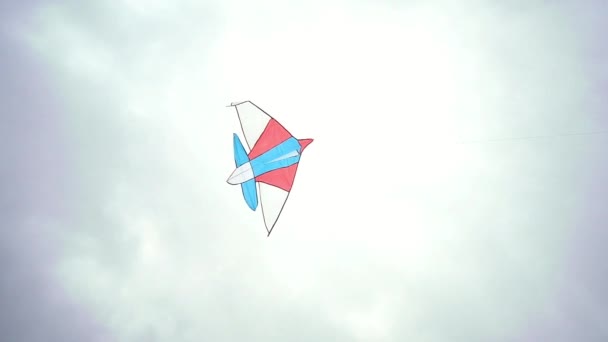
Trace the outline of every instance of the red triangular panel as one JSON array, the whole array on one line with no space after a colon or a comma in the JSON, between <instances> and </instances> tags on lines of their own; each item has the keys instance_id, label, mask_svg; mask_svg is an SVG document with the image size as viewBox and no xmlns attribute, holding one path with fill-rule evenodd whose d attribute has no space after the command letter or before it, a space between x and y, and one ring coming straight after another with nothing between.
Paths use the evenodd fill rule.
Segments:
<instances>
[{"instance_id":1,"label":"red triangular panel","mask_svg":"<svg viewBox=\"0 0 608 342\"><path fill-rule=\"evenodd\" d=\"M299 152L303 152L306 147L311 143L313 142L313 139L299 139L298 141L301 147L301 151Z\"/></svg>"},{"instance_id":2,"label":"red triangular panel","mask_svg":"<svg viewBox=\"0 0 608 342\"><path fill-rule=\"evenodd\" d=\"M266 127L251 150L249 154L249 158L253 159L259 156L281 143L290 138L291 134L279 123L274 119L270 119Z\"/></svg>"},{"instance_id":3,"label":"red triangular panel","mask_svg":"<svg viewBox=\"0 0 608 342\"><path fill-rule=\"evenodd\" d=\"M294 182L295 177L298 165L298 163L292 165L287 167L274 170L261 175L255 178L256 181L265 183L279 188L288 192L291 191L292 186Z\"/></svg>"}]
</instances>

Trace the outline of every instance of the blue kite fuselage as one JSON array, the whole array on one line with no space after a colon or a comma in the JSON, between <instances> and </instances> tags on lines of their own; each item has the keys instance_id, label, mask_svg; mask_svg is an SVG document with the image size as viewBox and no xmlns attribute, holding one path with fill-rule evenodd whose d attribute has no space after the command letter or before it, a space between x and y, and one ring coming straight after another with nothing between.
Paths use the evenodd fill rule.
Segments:
<instances>
[{"instance_id":1,"label":"blue kite fuselage","mask_svg":"<svg viewBox=\"0 0 608 342\"><path fill-rule=\"evenodd\" d=\"M255 178L269 172L279 169L288 167L299 162L302 150L302 146L297 138L291 137L260 155L250 160L238 136L234 133L234 155L236 167L237 167L227 180L228 184L241 184L243 195L248 205L252 210L256 210L258 203L258 199Z\"/></svg>"},{"instance_id":2,"label":"blue kite fuselage","mask_svg":"<svg viewBox=\"0 0 608 342\"><path fill-rule=\"evenodd\" d=\"M268 172L282 168L288 167L299 162L301 150L301 146L297 139L292 137L277 145L255 158L250 160L238 136L234 134L235 161L237 167L228 179L228 183L233 184L240 184L248 181Z\"/></svg>"}]
</instances>

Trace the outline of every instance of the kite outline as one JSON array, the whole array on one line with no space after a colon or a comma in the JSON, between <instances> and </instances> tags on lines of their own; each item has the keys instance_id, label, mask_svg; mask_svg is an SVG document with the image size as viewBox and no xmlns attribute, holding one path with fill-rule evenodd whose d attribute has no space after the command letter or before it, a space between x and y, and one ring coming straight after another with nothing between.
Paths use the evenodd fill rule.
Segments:
<instances>
[{"instance_id":1,"label":"kite outline","mask_svg":"<svg viewBox=\"0 0 608 342\"><path fill-rule=\"evenodd\" d=\"M269 237L280 218L287 202L291 194L297 173L301 156L303 151L315 139L296 139L293 134L271 115L250 100L238 102L232 102L228 107L235 107L239 121L239 125L244 139L249 151L245 153L249 159L247 163L263 155L275 147L286 142L293 138L299 145L299 150L296 151L297 160L291 164L274 168L257 175L254 172L252 178L239 183L231 183L229 178L226 183L233 185L241 185L244 197L246 197L245 192L244 183L251 180L255 180L256 200L258 196L265 227L267 231L267 237ZM254 142L250 141L243 122L243 113L239 110L238 106L246 103L250 104L257 110L267 116L268 120L265 124L260 134L256 137ZM263 188L261 183L287 192L273 222L269 226L267 222L267 211L264 205L264 197L267 192L261 191ZM288 134L288 138L267 148L252 158L249 157L259 141L265 136L266 131L272 123L276 125L283 131ZM292 178L288 181L288 190L285 189L275 184L271 184L267 179L256 179L263 175L273 172L289 168L294 167ZM255 211L256 208L249 207ZM237 161L237 170L239 166ZM286 158L290 157L288 154Z\"/></svg>"}]
</instances>

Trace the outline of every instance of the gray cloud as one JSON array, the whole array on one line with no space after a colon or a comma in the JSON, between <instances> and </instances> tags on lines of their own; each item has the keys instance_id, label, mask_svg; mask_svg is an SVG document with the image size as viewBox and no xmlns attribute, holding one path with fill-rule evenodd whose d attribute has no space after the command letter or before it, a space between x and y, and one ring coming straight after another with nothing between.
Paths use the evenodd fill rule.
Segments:
<instances>
[{"instance_id":1,"label":"gray cloud","mask_svg":"<svg viewBox=\"0 0 608 342\"><path fill-rule=\"evenodd\" d=\"M19 309L1 314L14 340L108 340L110 332L122 341L272 340L319 340L530 341L543 336L602 338L601 304L605 274L591 266L601 255L602 208L583 204L603 200L607 195L589 184L600 181L605 164L596 160L602 137L443 146L424 141L412 145L402 136L424 137L427 130L480 138L586 129L596 120L571 114L591 111L593 96L585 91L590 76L577 49L578 30L561 29L571 23L563 7L529 2L507 8L482 3L463 9L404 4L396 14L362 2L352 11L333 4L333 12L312 6L296 11L266 0L256 10L235 2L200 5L193 1L170 7L154 2L138 6L123 4L55 4L31 13L35 24L19 33L46 67L26 67L21 57L12 61L14 82L4 92L15 115L4 135L6 150L13 162L1 170L3 183L7 217L18 230L3 240L7 274L2 283L2 300ZM286 224L270 239L264 236L258 217L245 212L238 189L224 185L232 164L230 138L234 118L222 106L240 96L261 96L260 104L316 140L303 164L295 196L281 219ZM434 48L390 30L431 12L430 21L452 30L426 33L437 41L454 45L456 64L471 73L454 72L464 99L451 100L450 78L432 69L445 67ZM358 160L373 153L377 158L345 176L341 167L346 159ZM432 89L453 107L423 101ZM404 177L379 184L400 163ZM411 75L426 75L437 83L407 83ZM391 96L407 96L414 105L385 103ZM25 104L18 98L30 93L47 94ZM16 296L15 289L28 287L29 298ZM271 27L285 23L285 37ZM293 104L304 92L310 103ZM413 47L402 52L396 38ZM422 57L431 58L436 64L425 67ZM580 282L567 279L577 270ZM26 316L39 322L32 330ZM364 13L386 15L385 21ZM570 237L582 230L573 246ZM426 11L407 14L416 7Z\"/></svg>"},{"instance_id":2,"label":"gray cloud","mask_svg":"<svg viewBox=\"0 0 608 342\"><path fill-rule=\"evenodd\" d=\"M0 101L2 105L0 136L2 163L0 167L0 209L2 216L0 247L0 268L2 272L0 279L0 327L2 338L8 341L108 341L107 331L94 315L64 291L52 271L59 258L60 235L65 232L68 198L62 194L70 189L66 167L68 155L66 143L61 136L61 115L62 109L44 66L14 41L5 36L0 41L3 50L12 52L0 57L3 79L0 83Z\"/></svg>"}]
</instances>

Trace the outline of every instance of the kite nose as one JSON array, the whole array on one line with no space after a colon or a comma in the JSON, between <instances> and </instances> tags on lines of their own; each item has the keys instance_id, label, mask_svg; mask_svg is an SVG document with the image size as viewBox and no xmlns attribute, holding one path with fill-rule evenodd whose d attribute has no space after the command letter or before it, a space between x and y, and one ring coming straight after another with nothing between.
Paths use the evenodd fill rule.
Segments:
<instances>
[{"instance_id":1,"label":"kite nose","mask_svg":"<svg viewBox=\"0 0 608 342\"><path fill-rule=\"evenodd\" d=\"M229 177L227 180L227 183L233 185L239 184L235 181L235 177L236 169Z\"/></svg>"},{"instance_id":2,"label":"kite nose","mask_svg":"<svg viewBox=\"0 0 608 342\"><path fill-rule=\"evenodd\" d=\"M299 139L298 141L301 147L301 149L300 153L304 151L304 150L309 144L313 142L313 139Z\"/></svg>"}]
</instances>

